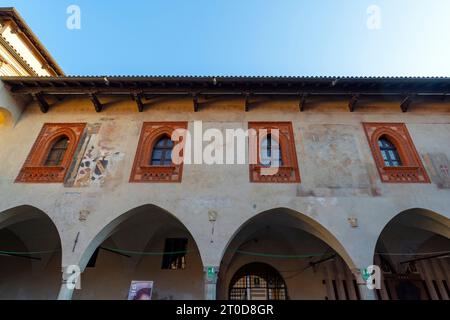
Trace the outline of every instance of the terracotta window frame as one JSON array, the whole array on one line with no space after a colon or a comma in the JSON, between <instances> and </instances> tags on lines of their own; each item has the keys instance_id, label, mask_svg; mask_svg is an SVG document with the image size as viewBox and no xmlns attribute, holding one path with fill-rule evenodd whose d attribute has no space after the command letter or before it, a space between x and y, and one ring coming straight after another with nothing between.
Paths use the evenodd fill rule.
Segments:
<instances>
[{"instance_id":1,"label":"terracotta window frame","mask_svg":"<svg viewBox=\"0 0 450 320\"><path fill-rule=\"evenodd\" d=\"M299 183L301 182L294 137L293 127L291 122L248 122L248 129L254 129L257 134L254 142L250 139L250 144L256 142L258 147L249 146L249 150L257 150L257 159L256 164L249 164L249 178L251 183ZM275 129L279 131L279 137L278 142L281 154L282 164L278 169L278 172L272 175L265 175L261 174L261 169L266 167L261 164L261 158L260 141L268 137L267 135L271 134L271 129ZM264 130L263 129L267 131L260 135L260 130Z\"/></svg>"},{"instance_id":2,"label":"terracotta window frame","mask_svg":"<svg viewBox=\"0 0 450 320\"><path fill-rule=\"evenodd\" d=\"M163 136L167 136L171 138L173 131L177 129L187 129L188 123L186 122L144 122L142 126L140 137L129 181L131 183L150 183L154 182L175 183L180 183L182 180L183 164L161 165L151 165L151 159L154 146ZM174 148L177 144L183 142L174 142Z\"/></svg>"},{"instance_id":3,"label":"terracotta window frame","mask_svg":"<svg viewBox=\"0 0 450 320\"><path fill-rule=\"evenodd\" d=\"M363 125L370 148L382 182L391 183L430 183L430 180L405 124L403 123L382 123L378 122L374 123L365 122ZM394 146L397 150L401 161L401 166L386 166L383 159L381 151L379 147L378 142L381 137L386 137Z\"/></svg>"},{"instance_id":4,"label":"terracotta window frame","mask_svg":"<svg viewBox=\"0 0 450 320\"><path fill-rule=\"evenodd\" d=\"M23 165L15 181L17 183L60 183L64 182L67 173L71 165L75 153L77 149L87 123L44 123L44 124ZM64 135L70 140L60 165L56 166L44 166L45 162L54 144Z\"/></svg>"}]
</instances>

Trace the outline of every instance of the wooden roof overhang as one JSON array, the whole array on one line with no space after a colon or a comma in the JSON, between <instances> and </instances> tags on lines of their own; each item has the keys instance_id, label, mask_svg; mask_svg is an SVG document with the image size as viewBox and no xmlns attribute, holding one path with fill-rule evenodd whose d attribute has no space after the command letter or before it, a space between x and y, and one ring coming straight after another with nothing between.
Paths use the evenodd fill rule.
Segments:
<instances>
[{"instance_id":1,"label":"wooden roof overhang","mask_svg":"<svg viewBox=\"0 0 450 320\"><path fill-rule=\"evenodd\" d=\"M249 110L252 97L285 97L298 98L300 111L304 110L308 100L316 96L331 96L347 98L349 111L353 112L359 99L363 98L380 99L398 99L401 111L406 112L411 102L416 99L445 99L450 93L450 78L383 78L349 77L213 77L169 76L96 76L82 77L75 76L71 77L5 77L1 78L13 94L32 96L39 104L43 113L50 109L46 97L51 96L63 97L71 95L79 95L89 97L97 112L102 112L102 106L99 97L103 95L118 95L127 96L134 100L139 111L143 111L144 107L143 99L149 99L161 96L184 96L192 98L194 111L198 111L199 105L199 97L206 98L213 96L242 96L244 100L245 111Z\"/></svg>"}]
</instances>

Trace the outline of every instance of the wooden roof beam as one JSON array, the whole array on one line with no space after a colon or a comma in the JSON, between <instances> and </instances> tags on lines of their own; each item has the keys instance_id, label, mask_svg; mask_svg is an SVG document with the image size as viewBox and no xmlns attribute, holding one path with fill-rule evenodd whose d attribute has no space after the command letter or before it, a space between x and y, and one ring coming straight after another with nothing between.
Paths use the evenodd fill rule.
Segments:
<instances>
[{"instance_id":1,"label":"wooden roof beam","mask_svg":"<svg viewBox=\"0 0 450 320\"><path fill-rule=\"evenodd\" d=\"M353 95L349 102L348 107L350 112L354 112L356 105L358 101L359 95Z\"/></svg>"},{"instance_id":2,"label":"wooden roof beam","mask_svg":"<svg viewBox=\"0 0 450 320\"><path fill-rule=\"evenodd\" d=\"M299 108L300 112L303 112L305 109L307 94L303 94L301 97L300 101L299 102Z\"/></svg>"},{"instance_id":3,"label":"wooden roof beam","mask_svg":"<svg viewBox=\"0 0 450 320\"><path fill-rule=\"evenodd\" d=\"M406 96L403 100L400 105L400 107L402 111L403 112L407 112L412 101L412 100L411 96Z\"/></svg>"},{"instance_id":4,"label":"wooden roof beam","mask_svg":"<svg viewBox=\"0 0 450 320\"><path fill-rule=\"evenodd\" d=\"M193 106L194 112L198 112L199 108L198 96L197 94L193 94Z\"/></svg>"},{"instance_id":5,"label":"wooden roof beam","mask_svg":"<svg viewBox=\"0 0 450 320\"><path fill-rule=\"evenodd\" d=\"M250 93L246 93L245 95L244 108L245 112L248 112L250 108Z\"/></svg>"},{"instance_id":6,"label":"wooden roof beam","mask_svg":"<svg viewBox=\"0 0 450 320\"><path fill-rule=\"evenodd\" d=\"M35 101L39 104L41 112L44 113L46 113L49 109L49 105L45 99L42 93L38 92L40 93L33 93L32 96Z\"/></svg>"},{"instance_id":7,"label":"wooden roof beam","mask_svg":"<svg viewBox=\"0 0 450 320\"><path fill-rule=\"evenodd\" d=\"M138 109L139 112L143 112L144 108L144 105L142 101L142 95L137 93L133 93L132 95L132 99L136 102Z\"/></svg>"},{"instance_id":8,"label":"wooden roof beam","mask_svg":"<svg viewBox=\"0 0 450 320\"><path fill-rule=\"evenodd\" d=\"M94 106L96 112L101 112L103 108L103 106L99 100L96 94L92 93L89 94L90 99Z\"/></svg>"}]
</instances>

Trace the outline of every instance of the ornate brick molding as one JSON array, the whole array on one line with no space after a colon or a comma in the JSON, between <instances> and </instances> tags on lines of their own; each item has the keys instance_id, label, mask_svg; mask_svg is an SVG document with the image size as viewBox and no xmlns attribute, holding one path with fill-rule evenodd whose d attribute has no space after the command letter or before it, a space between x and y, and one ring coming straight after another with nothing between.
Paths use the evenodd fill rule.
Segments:
<instances>
[{"instance_id":1,"label":"ornate brick molding","mask_svg":"<svg viewBox=\"0 0 450 320\"><path fill-rule=\"evenodd\" d=\"M429 183L430 181L419 156L415 148L405 124L401 123L362 123L382 182L401 183ZM387 138L396 148L401 160L402 165L395 167L386 167L378 143L379 139L383 136Z\"/></svg>"},{"instance_id":2,"label":"ornate brick molding","mask_svg":"<svg viewBox=\"0 0 450 320\"><path fill-rule=\"evenodd\" d=\"M151 157L154 146L159 139L165 135L170 138L174 130L179 129L187 129L187 122L144 122L143 124L139 141L130 178L130 182L181 182L182 176L183 164L161 165L156 166L150 164Z\"/></svg>"},{"instance_id":3,"label":"ornate brick molding","mask_svg":"<svg viewBox=\"0 0 450 320\"><path fill-rule=\"evenodd\" d=\"M45 123L42 128L20 172L15 181L17 183L60 183L64 181L67 171L70 166L75 152L77 148L85 127L86 123ZM44 166L44 163L53 144L62 136L66 136L69 140L67 148L60 166Z\"/></svg>"},{"instance_id":4,"label":"ornate brick molding","mask_svg":"<svg viewBox=\"0 0 450 320\"><path fill-rule=\"evenodd\" d=\"M264 183L300 183L300 176L295 145L293 130L291 122L248 122L248 128L256 130L258 133L254 143L250 138L250 144L257 143L257 148L249 146L249 150L257 150L257 164L250 164L249 173L251 182ZM278 168L278 172L272 175L267 175L261 174L261 169L265 167L260 162L260 157L261 153L259 149L260 141L265 138L262 134L260 138L260 130L266 129L269 135L271 129L279 129L279 142L281 153L282 165Z\"/></svg>"}]
</instances>

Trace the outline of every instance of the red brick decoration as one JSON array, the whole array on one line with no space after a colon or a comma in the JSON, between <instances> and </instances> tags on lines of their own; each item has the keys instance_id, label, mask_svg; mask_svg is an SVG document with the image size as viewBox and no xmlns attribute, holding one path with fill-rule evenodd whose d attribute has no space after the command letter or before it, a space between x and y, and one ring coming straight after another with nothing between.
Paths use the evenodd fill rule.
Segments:
<instances>
[{"instance_id":1,"label":"red brick decoration","mask_svg":"<svg viewBox=\"0 0 450 320\"><path fill-rule=\"evenodd\" d=\"M382 182L399 183L431 183L418 154L406 127L404 123L363 123L364 129ZM396 148L401 161L402 166L385 166L385 164L379 147L378 142L381 137L387 138Z\"/></svg>"},{"instance_id":2,"label":"red brick decoration","mask_svg":"<svg viewBox=\"0 0 450 320\"><path fill-rule=\"evenodd\" d=\"M251 182L262 183L300 183L300 177L297 159L293 130L291 122L249 122L248 127L257 131L258 133L254 142L250 138L250 143L249 150L257 150L257 164L250 164L249 173ZM279 144L281 153L282 165L278 168L278 172L274 174L268 175L261 174L261 169L265 167L260 163L260 157L261 153L259 149L260 141L266 137L259 135L261 129L267 130L267 134L271 133L271 129L279 129ZM257 142L257 147L252 147L251 144Z\"/></svg>"},{"instance_id":3,"label":"red brick decoration","mask_svg":"<svg viewBox=\"0 0 450 320\"><path fill-rule=\"evenodd\" d=\"M70 166L75 152L77 148L85 127L86 123L45 123L28 156L15 182L18 183L59 183L64 182L66 174ZM60 166L45 166L44 164L51 149L55 142L65 136L69 141Z\"/></svg>"},{"instance_id":4,"label":"red brick decoration","mask_svg":"<svg viewBox=\"0 0 450 320\"><path fill-rule=\"evenodd\" d=\"M187 129L187 122L144 122L143 125L135 157L130 179L130 182L181 182L182 176L183 164L161 165L151 165L150 161L154 145L164 136L170 137L175 129ZM183 142L174 142L174 146L178 144Z\"/></svg>"}]
</instances>

